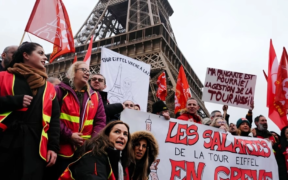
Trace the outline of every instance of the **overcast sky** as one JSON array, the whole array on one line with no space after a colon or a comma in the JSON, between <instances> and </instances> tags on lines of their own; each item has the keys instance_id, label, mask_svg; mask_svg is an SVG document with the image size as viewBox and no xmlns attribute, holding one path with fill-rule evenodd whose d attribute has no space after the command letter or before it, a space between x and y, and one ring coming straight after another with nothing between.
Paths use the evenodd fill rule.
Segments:
<instances>
[{"instance_id":1,"label":"overcast sky","mask_svg":"<svg viewBox=\"0 0 288 180\"><path fill-rule=\"evenodd\" d=\"M256 87L254 116L262 114L268 118L268 110L265 105L266 103L266 90L267 84L262 72L263 68L267 72L268 64L268 59L269 41L272 37L278 59L280 59L283 47L288 45L288 28L287 21L288 13L287 9L288 5L288 1L284 0L273 1L269 0L243 0L239 1L233 0L208 0L204 1L196 0L168 0L174 9L174 13L170 19L178 45L184 55L204 85L206 69L210 67L252 74L257 75L257 82ZM27 22L34 4L36 0L2 0L0 3L0 20L1 24L0 31L0 52L8 45L18 45L20 41ZM98 0L63 0L69 15L74 35L76 33L96 4ZM229 107L230 121L235 123L240 117L244 117L248 110L239 108ZM51 53L53 45L30 35L32 40L43 45L46 53ZM209 103L205 103L207 108L210 112L216 109L222 109L221 105ZM269 129L279 132L279 129L275 126L273 122L269 121ZM24 41L29 41L27 34Z\"/></svg>"}]
</instances>

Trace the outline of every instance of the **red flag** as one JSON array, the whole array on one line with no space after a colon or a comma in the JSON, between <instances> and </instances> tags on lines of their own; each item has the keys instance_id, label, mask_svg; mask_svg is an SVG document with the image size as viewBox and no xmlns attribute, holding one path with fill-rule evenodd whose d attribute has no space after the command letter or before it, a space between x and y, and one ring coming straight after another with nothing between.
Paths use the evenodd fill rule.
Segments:
<instances>
[{"instance_id":1,"label":"red flag","mask_svg":"<svg viewBox=\"0 0 288 180\"><path fill-rule=\"evenodd\" d=\"M276 85L277 76L278 68L278 62L277 58L272 42L272 40L270 40L269 60L268 69L268 76L267 81L268 79L267 94L267 106L269 109L268 117L281 129L285 126L288 125L287 120L286 112L287 111L283 112L283 108L281 108L281 104L280 103L275 101ZM285 58L285 57L286 56L282 57Z\"/></svg>"},{"instance_id":2,"label":"red flag","mask_svg":"<svg viewBox=\"0 0 288 180\"><path fill-rule=\"evenodd\" d=\"M86 62L87 65L90 66L91 58L92 51L93 39L93 35L91 38L87 52L83 61Z\"/></svg>"},{"instance_id":3,"label":"red flag","mask_svg":"<svg viewBox=\"0 0 288 180\"><path fill-rule=\"evenodd\" d=\"M187 79L182 65L181 65L178 76L177 81L175 95L175 110L174 112L175 114L186 107L186 103L188 99L188 98L192 97L192 96Z\"/></svg>"},{"instance_id":4,"label":"red flag","mask_svg":"<svg viewBox=\"0 0 288 180\"><path fill-rule=\"evenodd\" d=\"M73 64L76 62L77 62L77 55L75 55L72 65Z\"/></svg>"},{"instance_id":5,"label":"red flag","mask_svg":"<svg viewBox=\"0 0 288 180\"><path fill-rule=\"evenodd\" d=\"M50 63L56 58L66 53L75 52L73 35L68 14L62 0L36 0L33 10L31 14L28 22L26 26L25 31L30 33L40 38L50 42L54 44L53 51L50 57Z\"/></svg>"},{"instance_id":6,"label":"red flag","mask_svg":"<svg viewBox=\"0 0 288 180\"><path fill-rule=\"evenodd\" d=\"M280 102L283 106L283 111L285 108L285 116L286 114L286 109L288 109L288 70L288 60L287 53L285 48L283 48L283 51L280 63L280 66L278 67L278 71L276 85L276 91L275 100L276 102Z\"/></svg>"},{"instance_id":7,"label":"red flag","mask_svg":"<svg viewBox=\"0 0 288 180\"><path fill-rule=\"evenodd\" d=\"M166 75L164 71L163 74L162 72L158 78L157 83L158 88L157 91L157 96L160 100L164 101L166 100L167 92L166 77Z\"/></svg>"}]
</instances>

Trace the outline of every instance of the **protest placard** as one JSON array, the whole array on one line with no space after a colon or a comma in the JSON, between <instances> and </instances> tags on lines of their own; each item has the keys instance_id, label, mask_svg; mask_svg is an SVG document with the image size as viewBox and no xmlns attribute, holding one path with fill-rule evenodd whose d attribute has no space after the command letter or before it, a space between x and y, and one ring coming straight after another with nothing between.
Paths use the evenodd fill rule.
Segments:
<instances>
[{"instance_id":1,"label":"protest placard","mask_svg":"<svg viewBox=\"0 0 288 180\"><path fill-rule=\"evenodd\" d=\"M221 104L250 109L251 104L254 100L255 87L256 83L256 75L254 75L224 70L212 68L207 68L207 70L205 82L203 92L202 100L207 102L211 102Z\"/></svg>"},{"instance_id":2,"label":"protest placard","mask_svg":"<svg viewBox=\"0 0 288 180\"><path fill-rule=\"evenodd\" d=\"M226 180L241 179L254 180L263 179L267 180L278 179L278 167L272 150L271 143L263 139L236 136L223 132L219 129L191 122L173 119L169 121L160 116L133 110L126 110L121 113L121 120L129 124L131 132L147 130L151 132L157 140L159 145L159 155L156 161L151 166L152 171L149 176L150 180L180 180L184 179L189 180L217 180L221 179Z\"/></svg>"},{"instance_id":3,"label":"protest placard","mask_svg":"<svg viewBox=\"0 0 288 180\"><path fill-rule=\"evenodd\" d=\"M102 48L101 53L101 65L100 72L106 79L106 89L103 90L108 92L108 99L110 103L122 103L127 100L133 101L135 104L139 104L142 111L147 111L148 97L149 86L150 70L150 65L140 61L131 58L120 54L105 48Z\"/></svg>"}]
</instances>

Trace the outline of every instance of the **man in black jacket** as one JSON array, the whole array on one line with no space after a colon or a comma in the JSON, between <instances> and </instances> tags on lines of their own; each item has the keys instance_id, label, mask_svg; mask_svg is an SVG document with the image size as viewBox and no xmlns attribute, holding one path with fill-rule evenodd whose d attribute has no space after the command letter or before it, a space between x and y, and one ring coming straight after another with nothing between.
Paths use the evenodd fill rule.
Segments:
<instances>
[{"instance_id":1,"label":"man in black jacket","mask_svg":"<svg viewBox=\"0 0 288 180\"><path fill-rule=\"evenodd\" d=\"M2 61L0 64L0 72L5 70L6 66L7 68L8 66L12 60L12 57L14 53L15 53L18 48L18 46L10 46L6 47L1 55Z\"/></svg>"},{"instance_id":2,"label":"man in black jacket","mask_svg":"<svg viewBox=\"0 0 288 180\"><path fill-rule=\"evenodd\" d=\"M124 109L125 108L123 104L120 103L110 104L107 98L107 92L102 91L106 88L106 80L104 76L100 74L95 74L94 76L93 74L89 81L92 88L94 90L100 93L100 94L102 98L105 110L106 116L106 124L114 120L119 120L119 115Z\"/></svg>"}]
</instances>

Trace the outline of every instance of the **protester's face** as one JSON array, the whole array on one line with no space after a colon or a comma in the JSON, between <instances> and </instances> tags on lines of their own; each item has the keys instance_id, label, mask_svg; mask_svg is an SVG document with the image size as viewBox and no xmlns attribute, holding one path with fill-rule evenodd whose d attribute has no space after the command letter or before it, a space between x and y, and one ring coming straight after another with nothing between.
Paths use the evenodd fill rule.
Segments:
<instances>
[{"instance_id":1,"label":"protester's face","mask_svg":"<svg viewBox=\"0 0 288 180\"><path fill-rule=\"evenodd\" d=\"M140 110L138 106L134 106L134 109L138 111Z\"/></svg>"},{"instance_id":2,"label":"protester's face","mask_svg":"<svg viewBox=\"0 0 288 180\"><path fill-rule=\"evenodd\" d=\"M17 51L18 47L19 46L11 46L8 50L8 51L3 53L1 56L4 63L4 66L7 67L8 67L11 61L12 61L12 57L15 52Z\"/></svg>"},{"instance_id":3,"label":"protester's face","mask_svg":"<svg viewBox=\"0 0 288 180\"><path fill-rule=\"evenodd\" d=\"M237 129L235 124L233 123L232 122L229 126L229 132L232 133L236 132Z\"/></svg>"},{"instance_id":4,"label":"protester's face","mask_svg":"<svg viewBox=\"0 0 288 180\"><path fill-rule=\"evenodd\" d=\"M103 91L106 87L106 85L104 81L104 77L100 75L93 75L91 79L91 84L92 88L98 91Z\"/></svg>"},{"instance_id":5,"label":"protester's face","mask_svg":"<svg viewBox=\"0 0 288 180\"><path fill-rule=\"evenodd\" d=\"M239 126L240 131L245 132L249 132L250 131L249 124L247 122L243 122L240 126L240 128Z\"/></svg>"},{"instance_id":6,"label":"protester's face","mask_svg":"<svg viewBox=\"0 0 288 180\"><path fill-rule=\"evenodd\" d=\"M258 126L257 124L256 124L259 130L267 130L268 128L267 119L266 118L262 116L262 117L259 118Z\"/></svg>"},{"instance_id":7,"label":"protester's face","mask_svg":"<svg viewBox=\"0 0 288 180\"><path fill-rule=\"evenodd\" d=\"M47 58L44 52L44 50L41 46L37 46L35 50L31 52L31 54L30 55L26 53L23 53L23 58L24 56L25 60L24 62L32 67L39 69L45 69L45 61L47 61Z\"/></svg>"},{"instance_id":8,"label":"protester's face","mask_svg":"<svg viewBox=\"0 0 288 180\"><path fill-rule=\"evenodd\" d=\"M136 144L134 148L135 157L137 160L141 160L145 154L145 153L147 149L147 141L144 139L141 140L137 143Z\"/></svg>"},{"instance_id":9,"label":"protester's face","mask_svg":"<svg viewBox=\"0 0 288 180\"><path fill-rule=\"evenodd\" d=\"M197 101L192 99L193 100L188 100L187 103L186 107L188 112L192 114L198 113L196 112L200 109L199 108Z\"/></svg>"},{"instance_id":10,"label":"protester's face","mask_svg":"<svg viewBox=\"0 0 288 180\"><path fill-rule=\"evenodd\" d=\"M287 140L288 138L288 128L286 128L285 132L285 136Z\"/></svg>"},{"instance_id":11,"label":"protester's face","mask_svg":"<svg viewBox=\"0 0 288 180\"><path fill-rule=\"evenodd\" d=\"M134 103L131 101L126 101L122 104L124 104L125 108L132 109L134 109Z\"/></svg>"},{"instance_id":12,"label":"protester's face","mask_svg":"<svg viewBox=\"0 0 288 180\"><path fill-rule=\"evenodd\" d=\"M88 82L90 73L89 68L90 67L86 64L80 64L78 68L76 68L75 76L74 79L74 83L76 82L86 84Z\"/></svg>"},{"instance_id":13,"label":"protester's face","mask_svg":"<svg viewBox=\"0 0 288 180\"><path fill-rule=\"evenodd\" d=\"M127 143L128 139L128 131L127 127L123 124L116 124L112 129L109 135L109 141L113 143L115 148L118 150L123 150L125 147Z\"/></svg>"},{"instance_id":14,"label":"protester's face","mask_svg":"<svg viewBox=\"0 0 288 180\"><path fill-rule=\"evenodd\" d=\"M226 121L222 119L217 119L216 122L216 127L220 127L225 125L226 123Z\"/></svg>"},{"instance_id":15,"label":"protester's face","mask_svg":"<svg viewBox=\"0 0 288 180\"><path fill-rule=\"evenodd\" d=\"M215 114L212 118L212 120L215 118L219 117L223 117L222 116L221 112L215 112Z\"/></svg>"}]
</instances>

